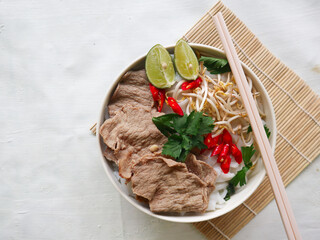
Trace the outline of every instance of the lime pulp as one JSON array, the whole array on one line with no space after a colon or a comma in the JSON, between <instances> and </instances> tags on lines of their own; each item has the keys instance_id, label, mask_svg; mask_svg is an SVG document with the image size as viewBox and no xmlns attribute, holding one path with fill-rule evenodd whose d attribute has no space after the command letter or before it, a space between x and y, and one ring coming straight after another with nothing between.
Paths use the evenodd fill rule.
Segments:
<instances>
[{"instance_id":1,"label":"lime pulp","mask_svg":"<svg viewBox=\"0 0 320 240\"><path fill-rule=\"evenodd\" d=\"M174 51L174 56L175 66L178 72L181 77L187 80L194 80L198 77L199 73L199 63L197 58L194 52L187 42L182 39L180 39L176 44Z\"/></svg>"},{"instance_id":2,"label":"lime pulp","mask_svg":"<svg viewBox=\"0 0 320 240\"><path fill-rule=\"evenodd\" d=\"M168 52L162 45L158 44L153 47L150 50L147 55L145 64L146 72L148 78L151 84L158 88L168 88L170 87L174 84L175 80L175 72L173 64L171 57Z\"/></svg>"}]
</instances>

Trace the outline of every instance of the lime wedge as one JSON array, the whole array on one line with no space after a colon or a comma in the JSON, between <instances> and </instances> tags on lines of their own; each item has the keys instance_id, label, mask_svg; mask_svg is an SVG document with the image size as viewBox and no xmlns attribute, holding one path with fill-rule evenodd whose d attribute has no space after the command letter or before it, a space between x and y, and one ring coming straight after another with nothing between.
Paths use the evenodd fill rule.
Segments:
<instances>
[{"instance_id":1,"label":"lime wedge","mask_svg":"<svg viewBox=\"0 0 320 240\"><path fill-rule=\"evenodd\" d=\"M181 77L187 80L194 80L198 77L199 71L199 63L197 58L194 52L187 42L181 39L176 43L176 45L174 51L175 60L175 65L177 70Z\"/></svg>"},{"instance_id":2,"label":"lime wedge","mask_svg":"<svg viewBox=\"0 0 320 240\"><path fill-rule=\"evenodd\" d=\"M162 45L158 44L153 47L150 50L147 55L145 65L147 76L149 80L155 87L160 88L168 88L172 86L174 84L175 80L175 72L173 64L171 57L168 52Z\"/></svg>"}]
</instances>

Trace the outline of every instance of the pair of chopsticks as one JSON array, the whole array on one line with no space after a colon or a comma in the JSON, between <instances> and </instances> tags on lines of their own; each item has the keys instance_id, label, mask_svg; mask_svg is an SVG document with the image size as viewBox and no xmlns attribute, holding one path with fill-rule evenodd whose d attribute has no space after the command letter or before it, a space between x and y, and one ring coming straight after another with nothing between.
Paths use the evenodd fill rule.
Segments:
<instances>
[{"instance_id":1,"label":"pair of chopsticks","mask_svg":"<svg viewBox=\"0 0 320 240\"><path fill-rule=\"evenodd\" d=\"M239 59L235 49L221 12L220 12L214 16L215 25L226 53L227 58L242 98L245 108L247 112L256 141L259 147L262 158L272 187L277 204L286 232L288 239L301 239L297 224L286 193L285 188L278 169L267 137L259 114L253 98Z\"/></svg>"}]
</instances>

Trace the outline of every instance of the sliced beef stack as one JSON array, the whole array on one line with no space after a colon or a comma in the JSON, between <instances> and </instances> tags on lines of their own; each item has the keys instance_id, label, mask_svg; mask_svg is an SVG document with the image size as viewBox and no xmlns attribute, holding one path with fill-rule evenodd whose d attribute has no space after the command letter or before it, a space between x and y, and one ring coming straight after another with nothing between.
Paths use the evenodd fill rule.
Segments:
<instances>
[{"instance_id":1,"label":"sliced beef stack","mask_svg":"<svg viewBox=\"0 0 320 240\"><path fill-rule=\"evenodd\" d=\"M150 148L153 145L158 145L160 150L166 139L152 122L152 116L159 116L159 113L139 107L134 107L130 105L124 105L116 114L114 117L106 120L100 129L100 133L103 138L105 144L113 151L113 155L117 160L119 167L119 173L122 178L130 179L132 165L143 155L151 153Z\"/></svg>"},{"instance_id":2,"label":"sliced beef stack","mask_svg":"<svg viewBox=\"0 0 320 240\"><path fill-rule=\"evenodd\" d=\"M103 124L100 129L100 134L106 146L104 155L107 159L115 162L119 167L119 175L124 178L132 181L133 191L136 195L138 199L146 199L149 203L151 211L158 212L204 212L208 206L208 196L213 190L216 177L216 173L212 167L205 163L196 159L193 154L189 154L186 163L179 163L173 160L160 155L163 144L168 140L157 128L152 121L152 117L156 117L162 115L153 108L153 99L149 89L149 85L146 74L144 70L138 71L130 71L124 75L121 81L118 85L112 97L108 106L109 118Z\"/></svg>"}]
</instances>

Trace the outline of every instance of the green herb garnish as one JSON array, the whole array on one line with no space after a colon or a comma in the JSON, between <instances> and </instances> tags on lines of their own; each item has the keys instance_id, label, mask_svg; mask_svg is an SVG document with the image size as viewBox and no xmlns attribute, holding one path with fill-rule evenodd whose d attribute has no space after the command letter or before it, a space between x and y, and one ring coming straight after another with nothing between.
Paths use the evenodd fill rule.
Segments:
<instances>
[{"instance_id":1,"label":"green herb garnish","mask_svg":"<svg viewBox=\"0 0 320 240\"><path fill-rule=\"evenodd\" d=\"M271 134L270 130L269 129L266 125L265 123L264 127L265 133L266 131L267 138L269 138ZM252 132L252 128L250 124L247 130L247 134L248 133Z\"/></svg>"},{"instance_id":2,"label":"green herb garnish","mask_svg":"<svg viewBox=\"0 0 320 240\"><path fill-rule=\"evenodd\" d=\"M251 132L252 132L252 128L250 124L247 130L247 134Z\"/></svg>"},{"instance_id":3,"label":"green herb garnish","mask_svg":"<svg viewBox=\"0 0 320 240\"><path fill-rule=\"evenodd\" d=\"M253 164L251 160L252 157L256 151L253 146L253 143L251 146L247 147L241 147L242 156L244 163L245 166L240 170L237 173L229 182L227 188L227 194L224 199L225 201L229 200L231 196L235 193L235 188L239 183L241 187L242 186L246 184L246 174ZM264 128L266 132L268 139L271 133L266 125L264 125ZM251 132L252 130L251 126L250 124L247 133Z\"/></svg>"},{"instance_id":4,"label":"green herb garnish","mask_svg":"<svg viewBox=\"0 0 320 240\"><path fill-rule=\"evenodd\" d=\"M181 116L177 114L168 114L157 117L152 118L153 123L155 124L161 133L168 137L168 141L164 145L162 150L162 154L170 156L174 158L179 162L184 162L187 156L191 149L196 148L202 149L206 149L207 147L204 143L204 134L208 134L212 131L214 126L212 117L204 116L202 112L198 112L192 111L188 117L188 115Z\"/></svg>"},{"instance_id":5,"label":"green herb garnish","mask_svg":"<svg viewBox=\"0 0 320 240\"><path fill-rule=\"evenodd\" d=\"M264 127L267 137L268 139L270 137L271 133L269 129L265 124Z\"/></svg>"},{"instance_id":6,"label":"green herb garnish","mask_svg":"<svg viewBox=\"0 0 320 240\"><path fill-rule=\"evenodd\" d=\"M227 59L222 59L210 57L205 57L203 56L198 60L201 61L205 64L204 65L211 74L218 74L227 72L231 72L230 66L229 65Z\"/></svg>"}]
</instances>

